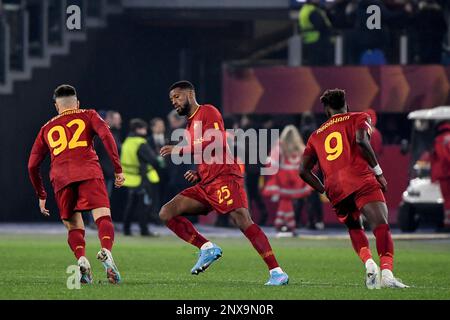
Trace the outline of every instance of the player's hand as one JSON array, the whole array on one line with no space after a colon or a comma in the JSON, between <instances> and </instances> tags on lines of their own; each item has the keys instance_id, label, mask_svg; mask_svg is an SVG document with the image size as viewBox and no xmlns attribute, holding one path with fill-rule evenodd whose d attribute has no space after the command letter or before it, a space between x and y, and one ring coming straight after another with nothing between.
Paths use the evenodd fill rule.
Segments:
<instances>
[{"instance_id":1,"label":"player's hand","mask_svg":"<svg viewBox=\"0 0 450 320\"><path fill-rule=\"evenodd\" d=\"M39 207L42 214L47 217L50 216L49 210L47 209L46 208L46 199L39 199Z\"/></svg>"},{"instance_id":2,"label":"player's hand","mask_svg":"<svg viewBox=\"0 0 450 320\"><path fill-rule=\"evenodd\" d=\"M387 182L383 174L379 175L377 175L376 178L379 183L381 186L383 192L387 192Z\"/></svg>"},{"instance_id":3,"label":"player's hand","mask_svg":"<svg viewBox=\"0 0 450 320\"><path fill-rule=\"evenodd\" d=\"M115 173L115 183L114 183L116 188L119 188L124 184L125 178L123 174L124 173Z\"/></svg>"},{"instance_id":4,"label":"player's hand","mask_svg":"<svg viewBox=\"0 0 450 320\"><path fill-rule=\"evenodd\" d=\"M184 174L184 178L189 182L194 184L200 181L200 178L197 172L193 170L189 170Z\"/></svg>"},{"instance_id":5,"label":"player's hand","mask_svg":"<svg viewBox=\"0 0 450 320\"><path fill-rule=\"evenodd\" d=\"M164 157L173 153L175 154L180 152L180 147L172 145L165 145L167 146L163 146L160 150L160 155Z\"/></svg>"}]
</instances>

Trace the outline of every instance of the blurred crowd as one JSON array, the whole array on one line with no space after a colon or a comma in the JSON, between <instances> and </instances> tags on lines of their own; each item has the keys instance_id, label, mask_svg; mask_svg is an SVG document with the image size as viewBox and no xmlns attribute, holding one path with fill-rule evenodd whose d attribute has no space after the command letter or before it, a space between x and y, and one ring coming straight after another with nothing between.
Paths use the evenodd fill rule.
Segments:
<instances>
[{"instance_id":1,"label":"blurred crowd","mask_svg":"<svg viewBox=\"0 0 450 320\"><path fill-rule=\"evenodd\" d=\"M447 0L338 0L324 4L322 0L308 0L306 4L301 7L299 14L299 25L303 41L303 52L305 64L314 65L329 65L334 63L333 55L334 51L335 36L339 34L343 36L344 54L344 64L356 64L373 65L391 63L399 63L400 35L406 35L408 40L408 64L437 64L442 63L447 44L446 37L448 28L449 4ZM367 26L368 17L373 13L367 13L367 8L373 5L380 7L380 16L381 28L370 30Z\"/></svg>"}]
</instances>

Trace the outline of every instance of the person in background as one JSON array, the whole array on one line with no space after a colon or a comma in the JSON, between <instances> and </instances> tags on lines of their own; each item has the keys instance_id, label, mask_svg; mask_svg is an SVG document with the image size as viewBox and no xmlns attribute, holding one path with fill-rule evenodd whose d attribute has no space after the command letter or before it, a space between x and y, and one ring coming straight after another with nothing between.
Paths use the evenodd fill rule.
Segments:
<instances>
[{"instance_id":1,"label":"person in background","mask_svg":"<svg viewBox=\"0 0 450 320\"><path fill-rule=\"evenodd\" d=\"M372 132L370 142L372 148L377 156L380 156L383 152L383 141L382 136L380 132L376 127L377 121L377 117L376 112L372 109L371 108L364 111L369 114L371 119L371 124Z\"/></svg>"},{"instance_id":2,"label":"person in background","mask_svg":"<svg viewBox=\"0 0 450 320\"><path fill-rule=\"evenodd\" d=\"M305 208L307 212L307 228L311 230L323 230L325 226L323 220L323 209L321 195L313 189L308 196L297 199L294 203L295 217L297 226L301 225L302 210ZM307 111L309 112L304 112L301 119L300 128L301 138L302 136L304 140L308 140L311 134L317 129L317 125L314 113ZM325 201L328 201L325 196ZM321 176L319 171L318 175L319 174Z\"/></svg>"},{"instance_id":3,"label":"person in background","mask_svg":"<svg viewBox=\"0 0 450 320\"><path fill-rule=\"evenodd\" d=\"M124 235L132 235L131 226L133 216L137 211L138 217L141 236L157 236L157 234L149 230L148 223L150 212L153 208L152 204L155 184L159 182L159 177L155 169L158 165L157 157L146 141L148 126L144 120L136 118L130 121L130 133L123 143L121 153L121 160L126 181L123 186L128 188L128 197L123 219L124 223L123 228Z\"/></svg>"},{"instance_id":4,"label":"person in background","mask_svg":"<svg viewBox=\"0 0 450 320\"><path fill-rule=\"evenodd\" d=\"M305 59L309 65L326 65L332 63L332 56L333 48L331 40L331 31L332 25L324 9L320 8L320 0L307 0L307 3L302 6L299 12L299 26L302 33L303 49Z\"/></svg>"},{"instance_id":5,"label":"person in background","mask_svg":"<svg viewBox=\"0 0 450 320\"><path fill-rule=\"evenodd\" d=\"M94 142L95 148L104 174L106 187L108 192L109 197L111 198L112 193L115 179L114 174L114 169L111 160L110 160L104 147L97 138ZM107 111L99 111L100 116L103 118L108 125L115 141L118 149L119 154L120 154L122 142L121 132L122 124L122 118L119 112L112 110Z\"/></svg>"},{"instance_id":6,"label":"person in background","mask_svg":"<svg viewBox=\"0 0 450 320\"><path fill-rule=\"evenodd\" d=\"M269 165L278 168L277 173L270 176L263 190L264 196L271 196L273 201L278 203L278 205L275 222L275 227L278 232L284 232L288 231L291 236L296 236L296 224L293 203L294 199L302 198L308 196L313 189L308 185L298 176L301 160L305 147L303 140L295 126L289 125L283 129L281 134L279 144L275 146L271 152Z\"/></svg>"},{"instance_id":7,"label":"person in background","mask_svg":"<svg viewBox=\"0 0 450 320\"><path fill-rule=\"evenodd\" d=\"M388 62L386 56L387 55L392 35L390 31L394 26L404 25L412 12L412 8L410 4L404 4L402 10L392 10L387 7L385 1L379 0L360 0L357 6L355 20L354 32L347 42L352 53L351 62L357 64L385 64ZM380 9L382 29L371 29L367 28L367 20L368 16L367 11L368 7L375 5Z\"/></svg>"},{"instance_id":8,"label":"person in background","mask_svg":"<svg viewBox=\"0 0 450 320\"><path fill-rule=\"evenodd\" d=\"M443 231L450 232L450 121L446 121L437 126L436 134L433 145L433 150L431 154L431 175L432 181L438 181L444 201L444 227Z\"/></svg>"},{"instance_id":9,"label":"person in background","mask_svg":"<svg viewBox=\"0 0 450 320\"><path fill-rule=\"evenodd\" d=\"M257 206L259 214L259 225L264 226L267 224L268 212L260 192L259 182L261 177L260 175L261 165L259 162L255 164L250 164L250 157L249 153L251 149L257 147L250 145L250 142L247 138L245 141L245 153L246 153L244 162L245 166L244 170L245 174L245 185L248 196L248 199L250 208L250 212L255 213L254 203ZM247 115L243 115L240 121L240 128L245 131L249 129L253 129L257 130L259 129L256 125ZM269 118L265 124L267 127L263 129L270 129L269 127L273 125L273 124Z\"/></svg>"},{"instance_id":10,"label":"person in background","mask_svg":"<svg viewBox=\"0 0 450 320\"><path fill-rule=\"evenodd\" d=\"M183 164L176 165L168 158L167 165L168 178L167 183L167 191L164 197L164 202L167 202L174 197L180 192L185 189L191 186L191 185L184 177L185 172L192 170L196 170L196 165L192 163L193 164ZM179 129L184 130L186 125L186 118L182 116L178 115L177 110L173 110L168 114L167 118L169 125L170 132L169 137L175 130ZM194 216L187 216L186 218L193 223L197 223L199 221L198 216L192 215ZM173 145L177 143L176 141L172 141Z\"/></svg>"},{"instance_id":11,"label":"person in background","mask_svg":"<svg viewBox=\"0 0 450 320\"><path fill-rule=\"evenodd\" d=\"M115 180L114 167L103 144L99 138L95 136L94 141L94 148L97 154L103 173L106 187L109 199L110 199L112 208L116 209L115 203L112 199L112 193L118 190L114 186ZM120 155L122 140L120 129L122 128L122 117L118 111L110 110L99 110L98 113L108 126L117 146ZM92 215L83 215L84 223L91 229L95 229L95 224Z\"/></svg>"},{"instance_id":12,"label":"person in background","mask_svg":"<svg viewBox=\"0 0 450 320\"><path fill-rule=\"evenodd\" d=\"M439 4L434 0L423 0L418 3L418 11L414 19L413 25L415 26L417 34L418 54L420 64L440 64L442 60L443 45L443 41L447 31L447 25L443 10Z\"/></svg>"},{"instance_id":13,"label":"person in background","mask_svg":"<svg viewBox=\"0 0 450 320\"><path fill-rule=\"evenodd\" d=\"M158 117L154 118L150 121L150 126L151 132L147 139L150 147L156 156L159 164L157 168L155 168L158 172L159 178L160 176L160 182L156 184L154 186L154 195L153 208L160 208L161 204L164 199L166 192L166 188L167 184L161 182L162 181L166 182L168 178L167 163L165 159L159 155L161 147L167 144L167 139L165 133L166 130L164 120ZM157 214L157 210L152 210L152 214L151 219L153 223L160 224L160 220Z\"/></svg>"}]
</instances>

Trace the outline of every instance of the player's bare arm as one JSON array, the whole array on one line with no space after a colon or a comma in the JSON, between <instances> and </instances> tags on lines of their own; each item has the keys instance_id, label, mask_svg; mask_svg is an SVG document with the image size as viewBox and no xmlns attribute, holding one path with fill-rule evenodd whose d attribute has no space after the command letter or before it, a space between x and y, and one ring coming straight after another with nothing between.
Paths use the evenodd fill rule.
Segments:
<instances>
[{"instance_id":1,"label":"player's bare arm","mask_svg":"<svg viewBox=\"0 0 450 320\"><path fill-rule=\"evenodd\" d=\"M192 170L188 170L184 175L184 178L189 182L193 184L198 183L200 181L200 177L197 172L197 171Z\"/></svg>"},{"instance_id":2,"label":"player's bare arm","mask_svg":"<svg viewBox=\"0 0 450 320\"><path fill-rule=\"evenodd\" d=\"M365 129L360 129L356 131L356 142L360 148L361 151L364 158L368 163L370 167L374 170L375 175L382 188L383 192L387 192L387 182L382 172L378 174L374 168L378 168L380 171L379 166L375 153L372 148L370 144L370 137Z\"/></svg>"},{"instance_id":3,"label":"player's bare arm","mask_svg":"<svg viewBox=\"0 0 450 320\"><path fill-rule=\"evenodd\" d=\"M317 162L317 158L309 156L310 155L304 155L302 161L300 165L300 177L307 183L317 191L324 194L325 190L324 186L320 180L312 171L314 167Z\"/></svg>"}]
</instances>

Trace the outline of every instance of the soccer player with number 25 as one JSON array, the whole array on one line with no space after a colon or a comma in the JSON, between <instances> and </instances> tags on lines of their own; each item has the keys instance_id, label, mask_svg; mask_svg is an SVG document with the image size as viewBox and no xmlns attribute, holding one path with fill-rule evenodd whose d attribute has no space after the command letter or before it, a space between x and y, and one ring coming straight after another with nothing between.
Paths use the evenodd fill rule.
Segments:
<instances>
[{"instance_id":1,"label":"soccer player with number 25","mask_svg":"<svg viewBox=\"0 0 450 320\"><path fill-rule=\"evenodd\" d=\"M179 115L186 116L188 120L187 131L189 144L183 147L171 145L167 145L161 148L160 152L162 156L169 156L173 154L189 154L198 160L198 171L189 170L183 177L196 185L186 189L176 196L162 207L160 213L160 218L178 237L200 249L198 261L191 270L192 274L197 275L207 269L211 264L222 256L222 249L201 235L184 215L204 215L213 210L220 214L229 214L265 262L269 270L269 280L265 285L278 286L288 284L289 279L287 274L280 268L267 238L262 229L252 221L248 208L248 202L244 187L243 177L238 164L233 160L226 143L226 134L222 117L220 113L214 106L206 104L201 105L196 102L194 85L187 81L179 81L171 86L169 90L169 97L172 104ZM210 157L205 152L211 145L217 147L218 154ZM213 135L208 138L209 133L218 134L218 140L213 139Z\"/></svg>"},{"instance_id":2,"label":"soccer player with number 25","mask_svg":"<svg viewBox=\"0 0 450 320\"><path fill-rule=\"evenodd\" d=\"M40 173L40 165L49 152L51 159L50 179L53 187L61 219L68 230L68 244L78 260L81 276L80 282L85 284L93 281L91 267L85 255L85 232L81 212L91 210L98 229L101 248L97 256L105 268L109 282L116 284L121 281L120 274L114 262L111 252L114 240L114 229L111 218L109 198L107 193L102 171L93 147L93 139L96 134L102 141L114 166L115 174L115 187L123 186L124 180L116 144L107 124L102 120L95 110L89 109L80 109L75 88L68 85L60 85L54 92L54 102L58 115L46 123L40 130L31 151L28 166L31 181L39 199L39 205L41 212L44 216L50 216L49 211L46 207L46 194Z\"/></svg>"}]
</instances>

